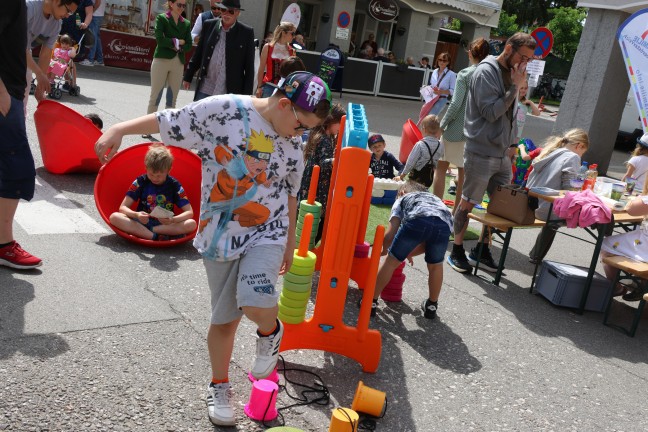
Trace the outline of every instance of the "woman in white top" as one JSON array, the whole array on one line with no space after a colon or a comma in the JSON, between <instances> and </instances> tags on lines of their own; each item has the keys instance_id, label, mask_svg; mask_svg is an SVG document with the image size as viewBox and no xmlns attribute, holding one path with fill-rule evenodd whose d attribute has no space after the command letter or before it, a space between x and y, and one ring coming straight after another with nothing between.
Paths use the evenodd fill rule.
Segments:
<instances>
[{"instance_id":1,"label":"woman in white top","mask_svg":"<svg viewBox=\"0 0 648 432\"><path fill-rule=\"evenodd\" d=\"M456 73L449 69L451 58L450 53L444 52L437 57L437 68L434 69L430 77L429 85L433 86L433 91L435 95L439 95L439 99L433 106L427 115L433 114L435 115L439 114L446 105L454 92L456 80Z\"/></svg>"},{"instance_id":2,"label":"woman in white top","mask_svg":"<svg viewBox=\"0 0 648 432\"><path fill-rule=\"evenodd\" d=\"M290 44L294 37L296 30L295 24L289 22L281 22L275 29L271 41L263 46L261 53L259 67L257 73L257 80L258 86L256 92L256 97L267 97L271 96L275 88L266 83L277 84L281 77L279 72L281 61L287 58L295 55L295 50Z\"/></svg>"}]
</instances>

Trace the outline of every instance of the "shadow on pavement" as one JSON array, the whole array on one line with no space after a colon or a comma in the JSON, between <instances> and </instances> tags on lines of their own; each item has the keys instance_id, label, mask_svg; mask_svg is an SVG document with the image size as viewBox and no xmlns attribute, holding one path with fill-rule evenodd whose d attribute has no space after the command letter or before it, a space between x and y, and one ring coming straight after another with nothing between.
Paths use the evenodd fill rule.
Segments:
<instances>
[{"instance_id":1,"label":"shadow on pavement","mask_svg":"<svg viewBox=\"0 0 648 432\"><path fill-rule=\"evenodd\" d=\"M7 359L17 353L21 353L27 356L39 359L46 359L58 356L68 351L69 347L67 343L61 336L50 334L25 334L25 308L35 297L33 284L25 280L14 277L13 270L1 268L0 273L0 297L2 301L0 305L0 360ZM31 270L32 275L35 270Z\"/></svg>"},{"instance_id":2,"label":"shadow on pavement","mask_svg":"<svg viewBox=\"0 0 648 432\"><path fill-rule=\"evenodd\" d=\"M100 237L96 244L110 249L116 253L131 253L137 256L143 262L149 262L150 266L158 270L166 272L171 272L179 269L178 260L184 260L195 261L203 259L195 249L190 241L174 247L158 248L149 248L127 240L114 233Z\"/></svg>"},{"instance_id":3,"label":"shadow on pavement","mask_svg":"<svg viewBox=\"0 0 648 432\"><path fill-rule=\"evenodd\" d=\"M585 311L584 315L578 315L574 309L554 305L537 292L530 296L528 289L511 284L507 287L498 287L480 279L473 278L473 282L482 289L486 298L495 301L511 313L528 329L542 337L551 337L569 340L579 349L599 358L619 359L632 363L648 363L648 358L645 352L645 345L648 338L648 324L645 319L640 324L636 336L631 338L609 327L603 326L603 312ZM619 316L620 310L619 305L615 305L615 312L611 319L623 322L624 318ZM626 306L623 311L629 316L632 311Z\"/></svg>"}]
</instances>

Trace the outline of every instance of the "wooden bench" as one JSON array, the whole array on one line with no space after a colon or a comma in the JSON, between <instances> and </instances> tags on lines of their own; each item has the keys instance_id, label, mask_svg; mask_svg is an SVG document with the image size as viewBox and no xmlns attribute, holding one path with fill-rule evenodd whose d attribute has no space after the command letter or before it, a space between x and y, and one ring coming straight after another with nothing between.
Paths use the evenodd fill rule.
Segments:
<instances>
[{"instance_id":1,"label":"wooden bench","mask_svg":"<svg viewBox=\"0 0 648 432\"><path fill-rule=\"evenodd\" d=\"M603 258L603 263L611 266L619 270L618 274L613 284L613 289L622 278L629 278L637 282L641 288L643 286L644 294L643 299L639 301L635 314L631 328L627 329L622 326L608 323L609 314L614 297L610 297L604 316L603 324L615 328L627 334L628 336L633 337L640 321L643 310L648 299L648 283L646 283L648 279L648 263L635 261L623 256L611 256Z\"/></svg>"},{"instance_id":2,"label":"wooden bench","mask_svg":"<svg viewBox=\"0 0 648 432\"><path fill-rule=\"evenodd\" d=\"M491 232L503 239L502 250L495 278L491 281L495 285L499 285L504 266L505 261L512 232L514 228L541 227L545 225L545 221L537 219L531 224L520 224L502 217L484 212L485 213L471 213L468 215L469 219L475 220L483 225L481 238L484 238L486 229L491 228L496 231ZM477 252L477 263L474 269L474 274L477 275L482 252L482 243L478 243ZM502 237L502 231L504 234Z\"/></svg>"}]
</instances>

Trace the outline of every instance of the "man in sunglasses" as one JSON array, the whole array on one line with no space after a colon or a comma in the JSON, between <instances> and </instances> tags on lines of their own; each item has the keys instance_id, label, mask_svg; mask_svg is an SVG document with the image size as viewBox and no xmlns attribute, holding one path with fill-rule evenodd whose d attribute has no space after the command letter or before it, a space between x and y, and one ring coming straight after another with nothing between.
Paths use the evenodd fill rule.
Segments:
<instances>
[{"instance_id":1,"label":"man in sunglasses","mask_svg":"<svg viewBox=\"0 0 648 432\"><path fill-rule=\"evenodd\" d=\"M457 272L470 272L477 263L477 246L472 251L467 259L463 245L463 240L468 224L468 215L476 204L481 203L485 192L492 194L498 185L511 183L511 156L517 146L515 139L517 135L516 113L519 88L526 83L526 67L528 62L533 59L537 41L528 34L519 32L509 38L502 53L498 57L488 56L476 67L469 86L466 105L464 132L466 139L464 158L465 179L461 200L454 219L454 242L452 251L446 261ZM494 273L498 269L488 247L489 238L482 238L483 246L479 267Z\"/></svg>"},{"instance_id":2,"label":"man in sunglasses","mask_svg":"<svg viewBox=\"0 0 648 432\"><path fill-rule=\"evenodd\" d=\"M196 44L198 43L200 34L202 30L203 23L208 20L218 18L221 16L221 11L218 5L218 0L210 0L210 10L200 13L196 19L193 27L191 31L192 40Z\"/></svg>"},{"instance_id":3,"label":"man in sunglasses","mask_svg":"<svg viewBox=\"0 0 648 432\"><path fill-rule=\"evenodd\" d=\"M241 8L240 0L224 0L216 5L221 9L221 17L204 21L200 35L198 45L184 74L183 88L188 89L195 73L198 71L198 80L194 100L199 100L212 95L231 94L251 95L253 90L255 69L254 64L255 47L254 42L254 32L252 28L238 21Z\"/></svg>"}]
</instances>

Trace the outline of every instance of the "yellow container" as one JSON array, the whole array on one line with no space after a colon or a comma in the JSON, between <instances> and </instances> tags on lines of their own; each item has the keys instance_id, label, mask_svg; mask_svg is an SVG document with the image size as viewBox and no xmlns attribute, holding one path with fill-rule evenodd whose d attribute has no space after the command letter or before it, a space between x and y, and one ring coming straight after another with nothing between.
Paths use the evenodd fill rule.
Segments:
<instances>
[{"instance_id":1,"label":"yellow container","mask_svg":"<svg viewBox=\"0 0 648 432\"><path fill-rule=\"evenodd\" d=\"M386 393L364 385L360 380L352 404L352 410L368 414L376 417L380 417L384 414L386 398Z\"/></svg>"},{"instance_id":2,"label":"yellow container","mask_svg":"<svg viewBox=\"0 0 648 432\"><path fill-rule=\"evenodd\" d=\"M339 408L334 409L332 413L331 422L329 428L329 432L357 432L359 417L358 413L351 409L347 408L341 408L337 407Z\"/></svg>"}]
</instances>

